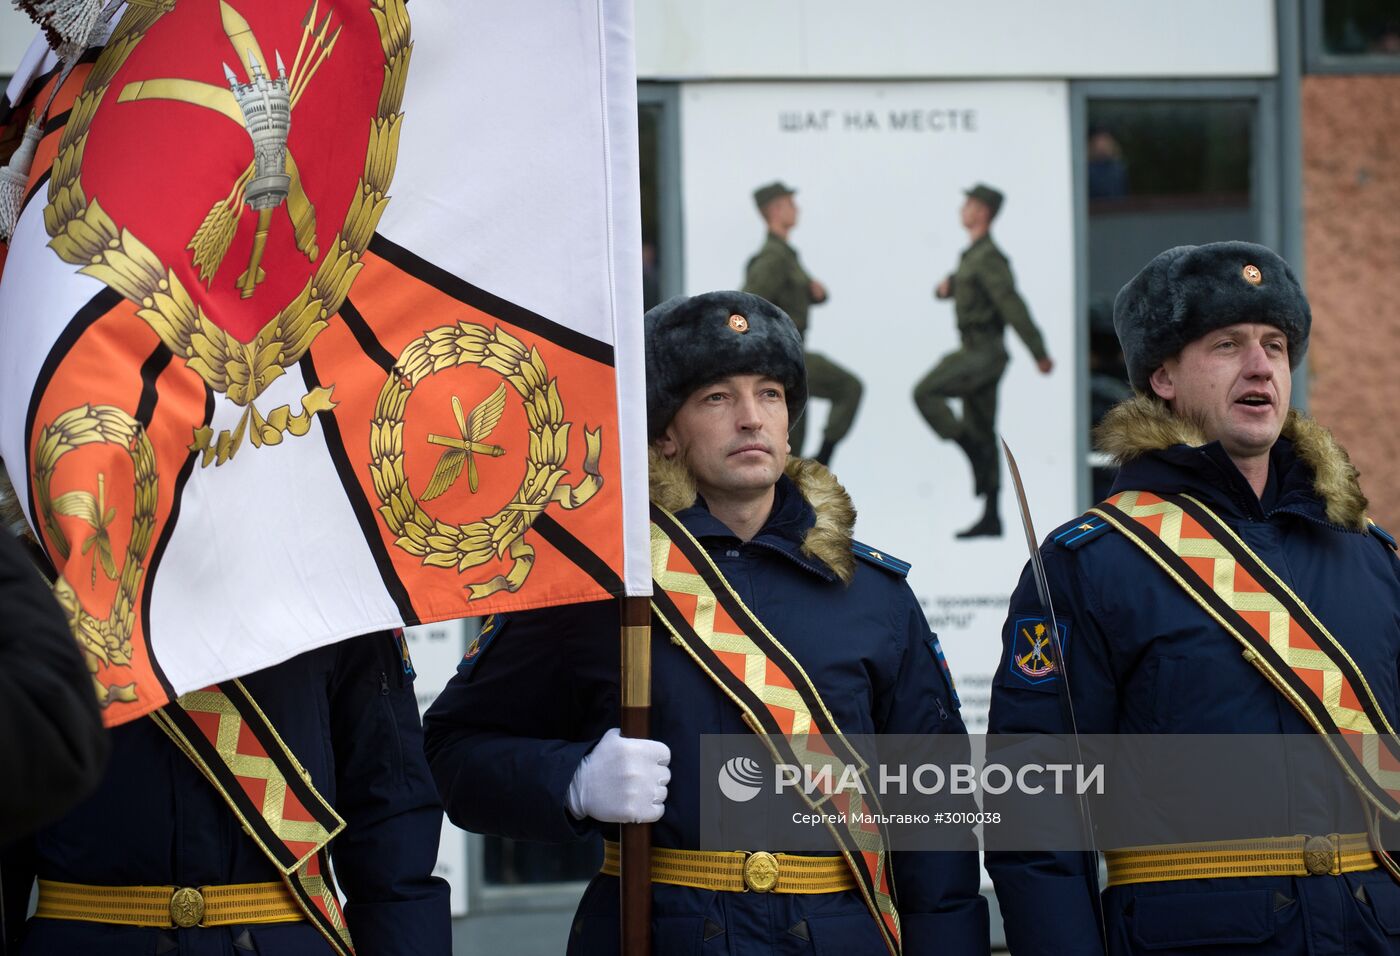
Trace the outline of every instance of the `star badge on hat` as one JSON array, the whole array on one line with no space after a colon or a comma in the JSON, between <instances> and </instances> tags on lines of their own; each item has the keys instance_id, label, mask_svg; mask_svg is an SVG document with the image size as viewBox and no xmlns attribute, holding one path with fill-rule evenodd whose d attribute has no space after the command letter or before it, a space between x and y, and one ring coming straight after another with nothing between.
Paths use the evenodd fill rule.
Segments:
<instances>
[{"instance_id":1,"label":"star badge on hat","mask_svg":"<svg viewBox=\"0 0 1400 956\"><path fill-rule=\"evenodd\" d=\"M1242 271L1243 278L1252 285L1259 286L1262 282L1262 272L1258 267L1252 264L1246 264Z\"/></svg>"},{"instance_id":2,"label":"star badge on hat","mask_svg":"<svg viewBox=\"0 0 1400 956\"><path fill-rule=\"evenodd\" d=\"M732 314L728 320L728 324L731 329L741 334L749 332L749 321L745 316L738 314Z\"/></svg>"}]
</instances>

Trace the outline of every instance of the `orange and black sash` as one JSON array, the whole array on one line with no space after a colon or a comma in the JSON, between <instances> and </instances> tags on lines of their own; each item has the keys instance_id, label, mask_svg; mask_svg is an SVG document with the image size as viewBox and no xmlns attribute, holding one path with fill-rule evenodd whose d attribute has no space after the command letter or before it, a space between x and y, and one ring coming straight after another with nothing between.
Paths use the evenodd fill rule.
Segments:
<instances>
[{"instance_id":1,"label":"orange and black sash","mask_svg":"<svg viewBox=\"0 0 1400 956\"><path fill-rule=\"evenodd\" d=\"M831 782L831 790L817 797L804 793L803 797L814 809L825 807L826 824L847 863L891 953L900 953L901 935L884 828L879 822L880 812L863 758L846 740L807 674L793 657L742 602L703 549L673 515L653 504L651 531L653 611L702 670L739 707L748 726L761 737L777 762L813 767L815 779ZM848 767L856 768L863 788L838 789ZM830 823L834 816L848 823ZM830 766L830 777L819 770Z\"/></svg>"},{"instance_id":2,"label":"orange and black sash","mask_svg":"<svg viewBox=\"0 0 1400 956\"><path fill-rule=\"evenodd\" d=\"M232 680L187 694L149 715L218 790L248 835L275 866L302 910L340 956L353 956L353 947L330 870L327 845L346 823L314 788L308 772L302 767L239 680Z\"/></svg>"},{"instance_id":3,"label":"orange and black sash","mask_svg":"<svg viewBox=\"0 0 1400 956\"><path fill-rule=\"evenodd\" d=\"M1291 589L1211 510L1191 496L1126 490L1091 509L1133 541L1242 646L1244 655L1323 737L1353 783L1374 808L1391 819L1400 819L1400 742L1361 672L1341 643Z\"/></svg>"}]
</instances>

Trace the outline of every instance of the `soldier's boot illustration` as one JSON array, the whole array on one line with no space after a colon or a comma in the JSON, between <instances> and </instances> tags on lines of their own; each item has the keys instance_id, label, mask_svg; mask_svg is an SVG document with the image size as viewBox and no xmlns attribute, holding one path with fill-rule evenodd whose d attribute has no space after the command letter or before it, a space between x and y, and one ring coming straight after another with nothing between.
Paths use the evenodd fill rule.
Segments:
<instances>
[{"instance_id":1,"label":"soldier's boot illustration","mask_svg":"<svg viewBox=\"0 0 1400 956\"><path fill-rule=\"evenodd\" d=\"M836 445L835 441L828 439L824 441L813 459L824 466L829 466Z\"/></svg>"},{"instance_id":2,"label":"soldier's boot illustration","mask_svg":"<svg viewBox=\"0 0 1400 956\"><path fill-rule=\"evenodd\" d=\"M987 489L983 487L982 476L978 466L979 452L975 442L970 440L966 434L958 433L952 439L965 455L972 473L975 495L981 496L986 494Z\"/></svg>"},{"instance_id":3,"label":"soldier's boot illustration","mask_svg":"<svg viewBox=\"0 0 1400 956\"><path fill-rule=\"evenodd\" d=\"M1002 533L1002 527L999 515L999 497L998 490L993 490L985 494L985 506L983 515L974 525L954 535L958 539L966 539L980 537L1000 537Z\"/></svg>"}]
</instances>

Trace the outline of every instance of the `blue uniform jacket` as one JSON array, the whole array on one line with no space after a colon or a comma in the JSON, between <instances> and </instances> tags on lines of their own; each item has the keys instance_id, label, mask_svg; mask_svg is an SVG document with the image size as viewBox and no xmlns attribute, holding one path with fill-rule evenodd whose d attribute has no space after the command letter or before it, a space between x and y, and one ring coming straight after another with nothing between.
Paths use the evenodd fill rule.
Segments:
<instances>
[{"instance_id":1,"label":"blue uniform jacket","mask_svg":"<svg viewBox=\"0 0 1400 956\"><path fill-rule=\"evenodd\" d=\"M745 602L804 667L844 733L900 733L966 734L922 612L902 575L851 559L849 501L824 468L805 462L796 483L783 477L769 521L751 541L741 542L699 503L677 513ZM617 602L606 602L511 615L493 625L430 710L424 723L428 755L451 821L467 829L527 840L571 841L595 825L614 837L616 828L572 819L565 807L566 790L580 761L619 718ZM658 884L654 886L654 944L657 954L884 953L875 923L856 891L819 895L722 893ZM652 827L655 847L699 848L700 734L749 734L738 710L653 619L652 736L670 746L672 776L664 816ZM974 853L893 853L893 868L907 954L978 954L987 952L987 915ZM585 890L569 942L569 953L618 953L618 880L598 875ZM817 554L838 564L856 564L849 586ZM803 552L804 539L818 554Z\"/></svg>"},{"instance_id":2,"label":"blue uniform jacket","mask_svg":"<svg viewBox=\"0 0 1400 956\"><path fill-rule=\"evenodd\" d=\"M1383 534L1368 533L1355 470L1324 428L1294 413L1272 453L1270 485L1261 502L1218 443L1205 443L1157 404L1139 397L1111 411L1101 436L1123 464L1113 489L1189 493L1213 509L1312 610L1356 660L1392 725L1400 713L1400 564ZM1051 534L1041 548L1057 618L1067 628L1065 659L1079 732L1087 734L1313 734L1301 715L1242 656L1239 645L1133 543L1110 527L1082 534L1078 520ZM1109 953L1400 953L1400 887L1379 869L1333 877L1212 879L1124 885L1107 890L1101 899ZM993 852L987 855L1012 950L1020 956L1103 953L1087 868L1097 866L1090 854ZM1059 708L1060 679L1034 682L1021 675L1011 658L1016 620L1042 617L1029 567L1013 595L1003 639L1005 649L992 692L989 733L1068 733ZM1279 780L1299 809L1357 801L1340 768L1323 779L1298 779L1281 766ZM1301 832L1282 818L1263 822L1279 837Z\"/></svg>"},{"instance_id":3,"label":"blue uniform jacket","mask_svg":"<svg viewBox=\"0 0 1400 956\"><path fill-rule=\"evenodd\" d=\"M382 632L314 650L244 678L243 683L348 826L331 843L332 866L347 901L344 913L361 956L450 954L451 940L448 886L433 876L442 817L421 746L421 731L412 684L395 636ZM10 850L4 875L7 911L24 913L31 877L86 884L199 886L279 881L278 872L240 826L221 796L153 722L144 718L113 729L109 769L94 795L25 846ZM309 956L332 951L310 922L169 930L31 918L17 952L25 956L89 953L105 956Z\"/></svg>"}]
</instances>

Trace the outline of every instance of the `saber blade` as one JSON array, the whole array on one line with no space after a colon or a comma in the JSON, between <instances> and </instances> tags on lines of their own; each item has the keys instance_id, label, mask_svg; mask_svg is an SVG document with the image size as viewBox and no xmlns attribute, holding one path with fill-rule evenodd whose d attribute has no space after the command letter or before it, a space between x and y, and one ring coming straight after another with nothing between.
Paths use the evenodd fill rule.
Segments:
<instances>
[{"instance_id":1,"label":"saber blade","mask_svg":"<svg viewBox=\"0 0 1400 956\"><path fill-rule=\"evenodd\" d=\"M1047 617L1047 624L1050 628L1053 643L1058 647L1058 632L1054 622L1054 613L1048 585L1048 580L1040 552L1026 493L1017 462L1004 438L1001 438L1002 447L1007 460L1016 496L1022 524L1026 540L1038 596Z\"/></svg>"},{"instance_id":2,"label":"saber blade","mask_svg":"<svg viewBox=\"0 0 1400 956\"><path fill-rule=\"evenodd\" d=\"M1047 626L1053 666L1058 669L1060 680L1058 688L1063 720L1067 722L1073 736L1076 762L1082 767L1085 762L1077 725L1060 635L1054 612L1048 581L1019 467L1004 437L1000 440L1009 466L1028 547L1030 564ZM1090 898L1099 921L1101 940L1107 939L1103 913L1098 898L1097 869L1098 857L1092 813L1085 794L1079 793L1078 798L1081 825L1093 862L1091 870L1086 872Z\"/></svg>"}]
</instances>

